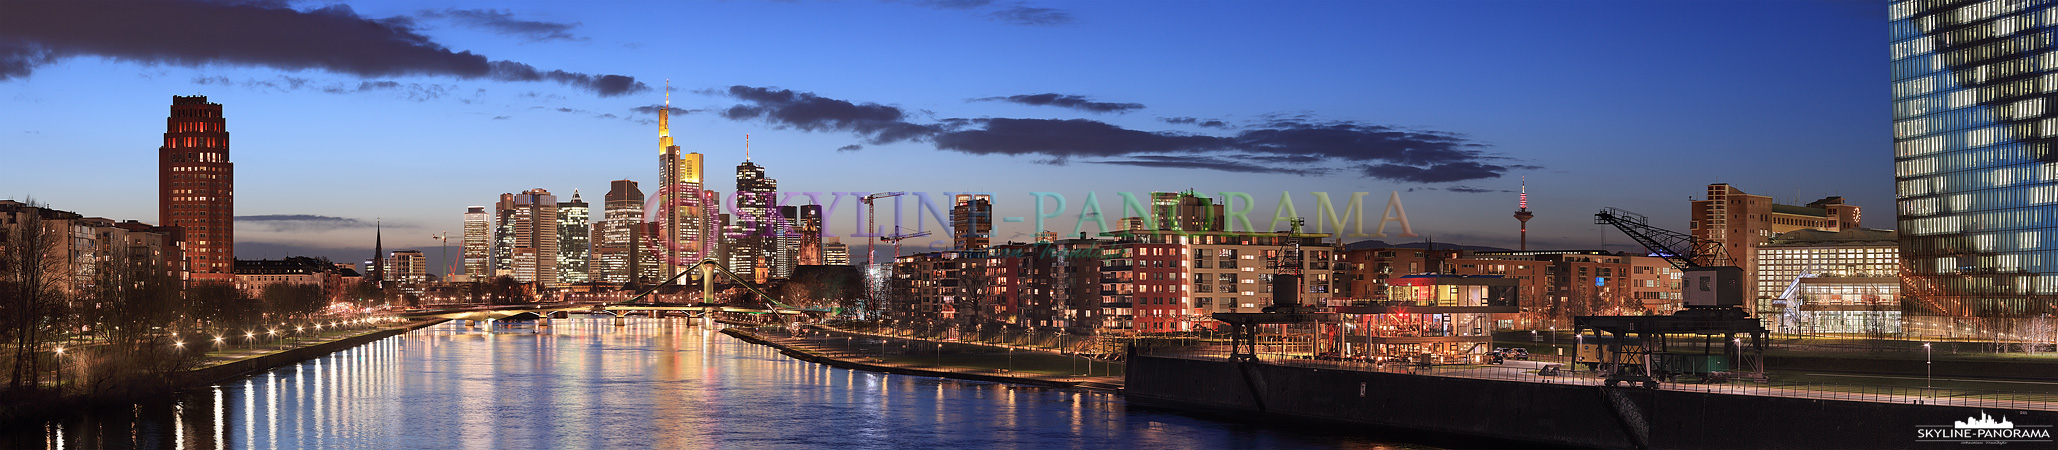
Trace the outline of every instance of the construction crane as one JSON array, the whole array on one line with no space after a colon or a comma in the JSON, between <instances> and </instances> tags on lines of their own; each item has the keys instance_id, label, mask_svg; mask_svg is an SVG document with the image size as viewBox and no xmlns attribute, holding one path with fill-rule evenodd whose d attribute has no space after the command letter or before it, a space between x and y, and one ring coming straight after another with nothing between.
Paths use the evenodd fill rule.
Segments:
<instances>
[{"instance_id":1,"label":"construction crane","mask_svg":"<svg viewBox=\"0 0 2058 450\"><path fill-rule=\"evenodd\" d=\"M1691 235L1648 225L1646 216L1617 208L1606 207L1596 214L1596 224L1613 225L1651 251L1664 258L1678 269L1684 271L1691 268L1725 266L1730 265L1719 242L1696 238Z\"/></svg>"},{"instance_id":2,"label":"construction crane","mask_svg":"<svg viewBox=\"0 0 2058 450\"><path fill-rule=\"evenodd\" d=\"M883 192L869 195L859 199L866 206L866 227L867 243L866 266L875 265L874 241L878 234L878 230L874 223L875 211L874 200L905 195L905 192ZM899 228L896 227L896 234ZM898 256L896 247L896 257Z\"/></svg>"},{"instance_id":3,"label":"construction crane","mask_svg":"<svg viewBox=\"0 0 2058 450\"><path fill-rule=\"evenodd\" d=\"M1596 216L1596 224L1612 225L1669 262L1684 274L1683 299L1687 309L1718 310L1705 312L1722 316L1743 317L1742 269L1732 265L1724 254L1720 243L1649 225L1645 216L1616 208L1603 208Z\"/></svg>"},{"instance_id":4,"label":"construction crane","mask_svg":"<svg viewBox=\"0 0 2058 450\"><path fill-rule=\"evenodd\" d=\"M1750 318L1743 308L1743 269L1730 265L1720 243L1648 225L1646 216L1615 208L1602 208L1594 223L1614 226L1683 272L1682 297L1685 308L1668 316L1574 316L1574 334L1584 337L1592 330L1593 345L1582 344L1581 354L1575 359L1601 363L1607 387L1623 382L1655 389L1660 379L1682 374L1701 374L1706 381L1734 376L1764 381L1763 347L1768 334L1758 319ZM1700 355L1669 351L1668 335L1704 336ZM1723 354L1713 353L1714 337L1723 337ZM1721 367L1725 358L1736 363L1733 367ZM1750 336L1748 345L1736 335Z\"/></svg>"},{"instance_id":5,"label":"construction crane","mask_svg":"<svg viewBox=\"0 0 2058 450\"><path fill-rule=\"evenodd\" d=\"M1287 235L1287 241L1281 250L1281 254L1274 260L1273 290L1274 308L1296 308L1300 307L1298 295L1302 290L1303 263L1300 244L1301 228L1304 222L1302 218L1291 218L1291 230Z\"/></svg>"},{"instance_id":6,"label":"construction crane","mask_svg":"<svg viewBox=\"0 0 2058 450\"><path fill-rule=\"evenodd\" d=\"M448 257L448 248L449 233L445 231L431 236L431 239L439 240L442 244L441 257L445 265L442 277L446 282L453 271L453 263Z\"/></svg>"},{"instance_id":7,"label":"construction crane","mask_svg":"<svg viewBox=\"0 0 2058 450\"><path fill-rule=\"evenodd\" d=\"M895 259L899 256L900 245L900 241L929 235L933 233L929 231L921 231L911 234L900 234L900 229L897 225L895 228L895 234L886 236L880 238L886 240L893 244L893 250Z\"/></svg>"}]
</instances>

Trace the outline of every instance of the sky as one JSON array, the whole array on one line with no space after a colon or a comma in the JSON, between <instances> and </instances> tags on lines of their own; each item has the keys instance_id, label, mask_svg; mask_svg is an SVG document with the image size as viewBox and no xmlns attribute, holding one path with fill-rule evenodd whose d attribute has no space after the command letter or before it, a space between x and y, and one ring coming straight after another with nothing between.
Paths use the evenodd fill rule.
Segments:
<instances>
[{"instance_id":1,"label":"sky","mask_svg":"<svg viewBox=\"0 0 2058 450\"><path fill-rule=\"evenodd\" d=\"M733 194L735 166L749 154L785 192L813 192L831 211L827 233L845 237L862 229L853 192L921 192L941 207L946 192L990 192L996 209L995 241L1031 240L1041 191L1047 230L1071 234L1091 194L1110 223L1123 214L1119 192L1246 192L1254 227L1269 231L1277 214L1318 219L1315 192L1327 192L1336 208L1363 191L1367 233L1397 195L1415 238L1389 224L1382 239L1516 247L1516 191L1528 183L1531 248L1633 250L1634 242L1591 218L1603 206L1638 211L1662 227L1685 231L1690 200L1717 182L1793 205L1837 194L1866 210L1866 227L1894 228L1885 1L1242 1L845 0L632 2L272 1L55 2L0 0L0 185L0 199L30 200L88 216L157 223L157 153L172 95L203 95L224 107L235 170L238 259L319 256L355 263L369 257L377 223L387 250L416 248L441 261L439 234L449 233L455 256L465 207L492 204L499 194L538 188L598 205L613 179L632 179L655 193L658 111L670 89L672 133L685 151L706 154L709 189ZM904 251L949 245L946 229L929 220ZM918 227L914 197L898 213L906 232ZM879 203L882 228L894 212Z\"/></svg>"}]
</instances>

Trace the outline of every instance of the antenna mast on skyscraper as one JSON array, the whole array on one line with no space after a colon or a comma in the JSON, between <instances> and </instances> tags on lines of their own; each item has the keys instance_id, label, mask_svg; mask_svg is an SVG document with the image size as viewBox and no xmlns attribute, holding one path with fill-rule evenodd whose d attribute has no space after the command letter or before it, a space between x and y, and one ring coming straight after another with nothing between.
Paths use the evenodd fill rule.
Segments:
<instances>
[{"instance_id":1,"label":"antenna mast on skyscraper","mask_svg":"<svg viewBox=\"0 0 2058 450\"><path fill-rule=\"evenodd\" d=\"M746 161L751 161L750 150L750 135L746 132Z\"/></svg>"}]
</instances>

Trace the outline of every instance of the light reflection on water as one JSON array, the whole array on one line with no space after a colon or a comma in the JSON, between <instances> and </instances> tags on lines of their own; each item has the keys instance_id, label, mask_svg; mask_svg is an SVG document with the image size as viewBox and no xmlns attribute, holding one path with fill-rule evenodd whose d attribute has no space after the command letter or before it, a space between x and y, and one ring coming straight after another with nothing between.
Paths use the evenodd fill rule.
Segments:
<instances>
[{"instance_id":1,"label":"light reflection on water","mask_svg":"<svg viewBox=\"0 0 2058 450\"><path fill-rule=\"evenodd\" d=\"M453 321L311 360L130 407L83 413L0 434L0 447L255 449L294 448L373 449L406 448L500 449L511 448L756 448L766 447L1027 449L1128 447L1158 448L1407 447L1382 438L1320 428L1218 421L1129 405L1113 394L851 371L793 360L769 348L745 343L682 319L631 319L627 327L614 327L611 318L572 317L543 328L526 325L472 328Z\"/></svg>"}]
</instances>

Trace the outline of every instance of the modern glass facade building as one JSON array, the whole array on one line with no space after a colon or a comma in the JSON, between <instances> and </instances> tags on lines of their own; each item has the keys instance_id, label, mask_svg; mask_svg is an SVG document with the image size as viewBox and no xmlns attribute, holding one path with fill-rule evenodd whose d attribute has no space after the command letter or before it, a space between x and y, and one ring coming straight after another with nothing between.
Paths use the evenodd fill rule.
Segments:
<instances>
[{"instance_id":1,"label":"modern glass facade building","mask_svg":"<svg viewBox=\"0 0 2058 450\"><path fill-rule=\"evenodd\" d=\"M556 223L557 227L557 279L559 283L570 284L590 282L588 265L591 230L589 222L590 209L588 204L582 200L579 192L575 189L570 201L558 203Z\"/></svg>"},{"instance_id":2,"label":"modern glass facade building","mask_svg":"<svg viewBox=\"0 0 2058 450\"><path fill-rule=\"evenodd\" d=\"M2022 328L2052 315L2058 294L2058 211L2058 156L2051 144L2058 135L2058 114L2050 110L2058 91L2058 48L2053 47L2053 33L2058 31L2058 6L2048 1L2008 1L1914 0L1890 5L1891 67L1894 124L1898 228L1905 270L1902 307L1908 333L1913 336L1988 337L2019 335Z\"/></svg>"}]
</instances>

